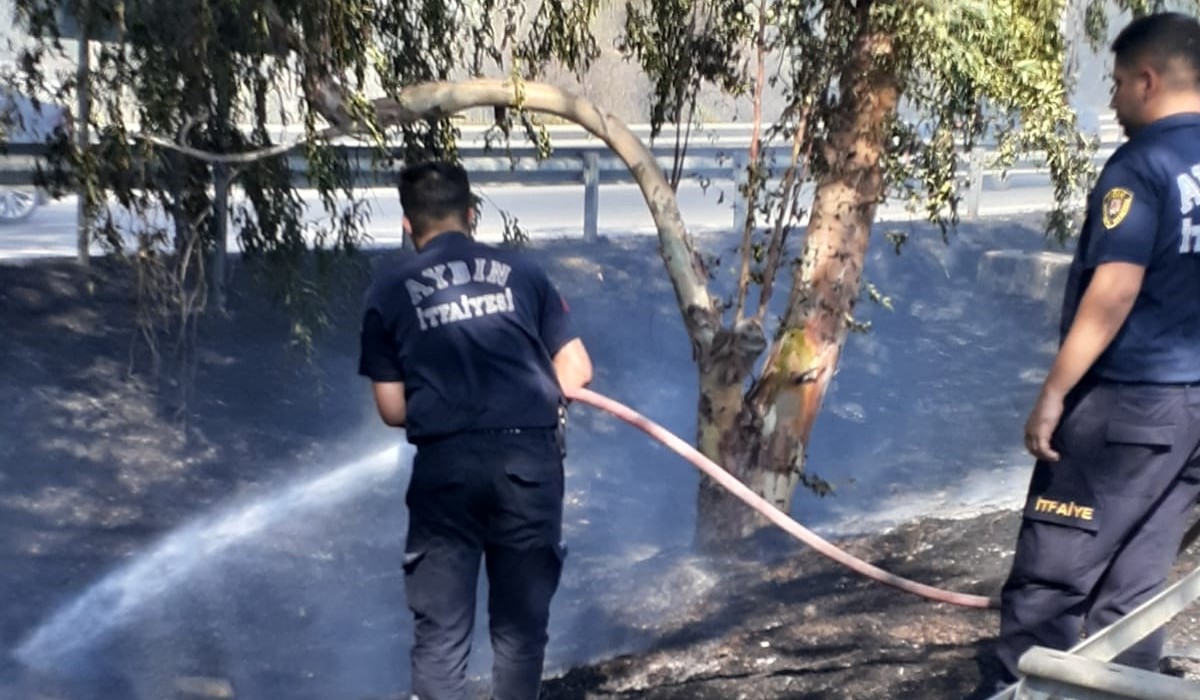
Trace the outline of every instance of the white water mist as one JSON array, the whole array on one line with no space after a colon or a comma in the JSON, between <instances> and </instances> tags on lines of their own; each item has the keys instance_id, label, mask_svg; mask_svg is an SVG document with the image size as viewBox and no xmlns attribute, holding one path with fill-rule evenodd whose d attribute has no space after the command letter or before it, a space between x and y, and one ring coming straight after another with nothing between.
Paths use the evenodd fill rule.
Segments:
<instances>
[{"instance_id":1,"label":"white water mist","mask_svg":"<svg viewBox=\"0 0 1200 700\"><path fill-rule=\"evenodd\" d=\"M15 651L16 659L33 668L50 668L55 660L87 648L130 621L140 607L169 592L188 578L200 564L209 564L240 543L284 526L288 521L323 512L345 502L395 476L401 468L411 468L412 449L405 444L389 446L343 466L299 481L261 498L227 507L212 515L203 516L166 535L158 544L98 582L40 626Z\"/></svg>"}]
</instances>

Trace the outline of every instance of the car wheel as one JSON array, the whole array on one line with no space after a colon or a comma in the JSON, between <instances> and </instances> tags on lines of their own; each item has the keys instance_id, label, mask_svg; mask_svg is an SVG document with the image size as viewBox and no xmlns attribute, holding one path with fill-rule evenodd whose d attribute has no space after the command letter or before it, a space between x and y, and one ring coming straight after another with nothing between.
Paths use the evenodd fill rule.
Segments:
<instances>
[{"instance_id":1,"label":"car wheel","mask_svg":"<svg viewBox=\"0 0 1200 700\"><path fill-rule=\"evenodd\" d=\"M35 211L39 204L36 191L32 190L7 188L0 188L0 224L9 224L23 221Z\"/></svg>"}]
</instances>

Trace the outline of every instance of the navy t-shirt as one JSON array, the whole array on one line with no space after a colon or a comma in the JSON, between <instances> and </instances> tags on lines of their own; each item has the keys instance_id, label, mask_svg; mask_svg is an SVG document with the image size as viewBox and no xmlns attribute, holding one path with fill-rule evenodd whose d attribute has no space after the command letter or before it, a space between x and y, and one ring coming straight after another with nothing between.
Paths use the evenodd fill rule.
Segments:
<instances>
[{"instance_id":1,"label":"navy t-shirt","mask_svg":"<svg viewBox=\"0 0 1200 700\"><path fill-rule=\"evenodd\" d=\"M404 382L407 409L406 430L410 443L467 431L556 426L562 394L551 358L573 338L566 304L541 268L517 253L475 242L464 234L451 232L437 236L368 291L362 331L359 373L376 382Z\"/></svg>"},{"instance_id":2,"label":"navy t-shirt","mask_svg":"<svg viewBox=\"0 0 1200 700\"><path fill-rule=\"evenodd\" d=\"M1096 267L1107 262L1126 262L1145 267L1145 280L1129 316L1113 342L1092 367L1092 376L1115 381L1154 383L1187 383L1200 381L1200 114L1183 114L1162 119L1143 128L1117 150L1106 164L1088 200L1086 218L1067 282L1062 313L1061 329L1064 339Z\"/></svg>"}]
</instances>

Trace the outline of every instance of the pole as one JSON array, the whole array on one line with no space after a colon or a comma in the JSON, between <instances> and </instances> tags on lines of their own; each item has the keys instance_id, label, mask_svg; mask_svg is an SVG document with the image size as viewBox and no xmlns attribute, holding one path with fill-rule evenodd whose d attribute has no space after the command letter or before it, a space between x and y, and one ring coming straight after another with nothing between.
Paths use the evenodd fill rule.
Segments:
<instances>
[{"instance_id":1,"label":"pole","mask_svg":"<svg viewBox=\"0 0 1200 700\"><path fill-rule=\"evenodd\" d=\"M599 177L598 154L589 151L583 154L584 169L583 178L585 187L584 210L584 226L583 237L586 242L595 242L598 238L599 183Z\"/></svg>"}]
</instances>

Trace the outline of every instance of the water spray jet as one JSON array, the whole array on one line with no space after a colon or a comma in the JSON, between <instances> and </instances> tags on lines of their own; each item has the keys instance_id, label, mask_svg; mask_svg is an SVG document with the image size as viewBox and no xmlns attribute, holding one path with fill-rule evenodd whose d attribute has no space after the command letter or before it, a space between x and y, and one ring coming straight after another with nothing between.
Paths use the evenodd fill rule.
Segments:
<instances>
[{"instance_id":1,"label":"water spray jet","mask_svg":"<svg viewBox=\"0 0 1200 700\"><path fill-rule=\"evenodd\" d=\"M276 528L282 520L299 512L323 510L345 501L394 476L411 453L411 447L391 445L343 466L286 486L277 494L227 508L211 516L199 519L168 534L148 552L103 578L33 632L15 649L14 657L30 668L48 670L61 658L90 647L127 622L145 604L168 593L192 575L201 563L210 562L251 537Z\"/></svg>"}]
</instances>

